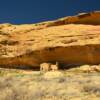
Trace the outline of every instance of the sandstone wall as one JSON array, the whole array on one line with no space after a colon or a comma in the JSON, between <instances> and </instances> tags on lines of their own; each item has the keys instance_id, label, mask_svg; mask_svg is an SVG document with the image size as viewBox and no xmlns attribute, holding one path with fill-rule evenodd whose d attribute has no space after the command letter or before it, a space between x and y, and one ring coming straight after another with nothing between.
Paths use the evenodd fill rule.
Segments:
<instances>
[{"instance_id":1,"label":"sandstone wall","mask_svg":"<svg viewBox=\"0 0 100 100\"><path fill-rule=\"evenodd\" d=\"M23 66L26 68L30 67L35 68L39 67L39 64L45 62L54 62L58 61L59 63L67 65L68 64L99 64L100 62L100 12L92 12L88 13L80 14L79 15L62 18L58 20L43 23L26 25L21 25L1 24L0 27L0 65L11 66L19 67Z\"/></svg>"},{"instance_id":2,"label":"sandstone wall","mask_svg":"<svg viewBox=\"0 0 100 100\"><path fill-rule=\"evenodd\" d=\"M82 46L76 45L78 46L61 47L49 48L44 49L40 51L33 51L35 52L30 54L19 56L20 57L9 58L1 59L0 62L1 65L20 66L18 67L22 66L26 66L26 68L30 66L31 67L36 68L34 67L39 67L39 64L45 62L54 62L58 61L61 64L69 65L72 64L70 65L81 64L100 64L100 45L90 45Z\"/></svg>"}]
</instances>

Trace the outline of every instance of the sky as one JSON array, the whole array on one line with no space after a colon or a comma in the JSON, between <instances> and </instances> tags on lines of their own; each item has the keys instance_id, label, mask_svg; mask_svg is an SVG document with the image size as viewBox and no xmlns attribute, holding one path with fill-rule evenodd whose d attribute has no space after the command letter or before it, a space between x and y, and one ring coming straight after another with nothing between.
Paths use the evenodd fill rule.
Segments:
<instances>
[{"instance_id":1,"label":"sky","mask_svg":"<svg viewBox=\"0 0 100 100\"><path fill-rule=\"evenodd\" d=\"M88 12L98 10L100 10L100 0L0 0L0 23L5 23L20 24L24 24L35 23L45 21L54 20L62 17L74 15L82 12Z\"/></svg>"}]
</instances>

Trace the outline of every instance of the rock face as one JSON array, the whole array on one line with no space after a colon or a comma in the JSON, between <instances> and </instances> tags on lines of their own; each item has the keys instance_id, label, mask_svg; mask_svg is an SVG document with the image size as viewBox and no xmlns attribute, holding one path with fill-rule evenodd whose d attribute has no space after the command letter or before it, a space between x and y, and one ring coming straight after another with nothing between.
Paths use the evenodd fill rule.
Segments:
<instances>
[{"instance_id":1,"label":"rock face","mask_svg":"<svg viewBox=\"0 0 100 100\"><path fill-rule=\"evenodd\" d=\"M0 65L13 66L23 66L25 67L32 66L33 68L38 67L40 63L47 62L55 62L57 61L63 64L99 64L100 62L100 11L95 11L97 12L92 12L83 14L79 14L79 15L62 18L55 21L46 22L35 24L16 25L8 24L1 24L0 27Z\"/></svg>"}]
</instances>

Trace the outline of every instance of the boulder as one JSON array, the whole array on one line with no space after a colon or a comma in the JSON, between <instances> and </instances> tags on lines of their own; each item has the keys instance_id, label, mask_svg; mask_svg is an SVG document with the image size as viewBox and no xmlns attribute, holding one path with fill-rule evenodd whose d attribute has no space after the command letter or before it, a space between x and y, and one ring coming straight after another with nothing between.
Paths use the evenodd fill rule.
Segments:
<instances>
[{"instance_id":1,"label":"boulder","mask_svg":"<svg viewBox=\"0 0 100 100\"><path fill-rule=\"evenodd\" d=\"M61 78L65 75L61 72L59 71L51 71L44 73L43 77L46 79L53 79L57 78Z\"/></svg>"}]
</instances>

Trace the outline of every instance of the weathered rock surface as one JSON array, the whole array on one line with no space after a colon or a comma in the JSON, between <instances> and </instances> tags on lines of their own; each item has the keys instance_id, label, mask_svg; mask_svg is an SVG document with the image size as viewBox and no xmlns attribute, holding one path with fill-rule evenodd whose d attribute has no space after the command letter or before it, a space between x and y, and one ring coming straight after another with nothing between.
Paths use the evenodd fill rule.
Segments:
<instances>
[{"instance_id":1,"label":"weathered rock surface","mask_svg":"<svg viewBox=\"0 0 100 100\"><path fill-rule=\"evenodd\" d=\"M43 78L46 79L47 79L60 78L61 78L65 75L61 72L59 71L51 71L44 73L44 74Z\"/></svg>"},{"instance_id":2,"label":"weathered rock surface","mask_svg":"<svg viewBox=\"0 0 100 100\"><path fill-rule=\"evenodd\" d=\"M63 18L55 21L45 22L37 24L16 25L8 24L1 24L0 27L0 65L13 66L26 66L38 67L40 63L45 62L55 62L57 61L64 64L99 64L100 62L100 13L99 11L97 12L92 12L87 14L83 14L75 16Z\"/></svg>"}]
</instances>

